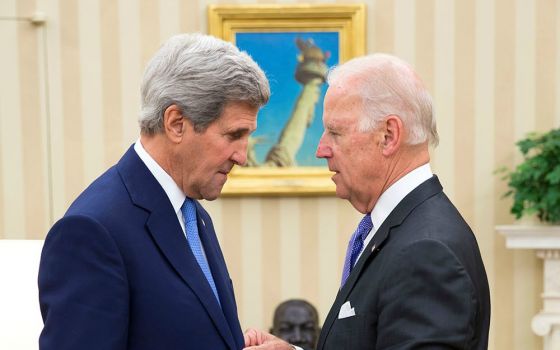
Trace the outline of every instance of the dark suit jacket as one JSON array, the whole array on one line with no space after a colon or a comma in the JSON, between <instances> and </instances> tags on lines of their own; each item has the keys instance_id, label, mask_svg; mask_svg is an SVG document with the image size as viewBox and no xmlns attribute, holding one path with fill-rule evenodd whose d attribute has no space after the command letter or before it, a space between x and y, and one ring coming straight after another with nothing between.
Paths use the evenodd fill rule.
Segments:
<instances>
[{"instance_id":1,"label":"dark suit jacket","mask_svg":"<svg viewBox=\"0 0 560 350\"><path fill-rule=\"evenodd\" d=\"M365 249L344 286L339 292L323 326L317 349L343 350L380 349L487 349L490 313L489 289L486 274L475 237L467 224L443 192L438 179L434 176L419 186L406 196L386 219ZM339 309L348 300L355 311L355 316L338 320Z\"/></svg>"},{"instance_id":2,"label":"dark suit jacket","mask_svg":"<svg viewBox=\"0 0 560 350\"><path fill-rule=\"evenodd\" d=\"M41 311L45 325L40 337L40 348L44 350L87 349L104 350L123 349L242 349L244 342L238 319L232 283L209 216L197 202L198 228L221 301L221 309L215 298L189 247L171 203L162 188L131 147L119 162L91 184L73 203L63 218L54 225L48 234L42 253L39 274L39 290Z\"/></svg>"}]
</instances>

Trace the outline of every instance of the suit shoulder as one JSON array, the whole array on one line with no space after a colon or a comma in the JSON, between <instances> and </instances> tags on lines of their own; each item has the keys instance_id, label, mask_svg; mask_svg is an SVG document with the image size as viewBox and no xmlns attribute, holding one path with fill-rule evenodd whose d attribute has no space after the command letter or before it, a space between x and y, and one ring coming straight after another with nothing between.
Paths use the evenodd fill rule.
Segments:
<instances>
[{"instance_id":1,"label":"suit shoulder","mask_svg":"<svg viewBox=\"0 0 560 350\"><path fill-rule=\"evenodd\" d=\"M66 215L55 223L48 233L45 240L43 251L43 255L47 254L53 249L57 250L61 247L68 247L77 251L83 252L91 250L96 246L108 246L114 248L116 247L115 243L108 231L106 227L93 217L85 215Z\"/></svg>"},{"instance_id":2,"label":"suit shoulder","mask_svg":"<svg viewBox=\"0 0 560 350\"><path fill-rule=\"evenodd\" d=\"M93 217L97 217L99 213L114 211L118 206L122 206L123 203L130 202L128 194L124 185L114 165L92 182L72 203L64 216L77 215L81 215Z\"/></svg>"},{"instance_id":3,"label":"suit shoulder","mask_svg":"<svg viewBox=\"0 0 560 350\"><path fill-rule=\"evenodd\" d=\"M445 243L451 243L456 240L475 239L472 230L456 208L443 192L428 199L413 210L410 213L400 225L399 231L406 232L403 236L408 236L408 240L416 240L422 238L432 239L441 241Z\"/></svg>"},{"instance_id":4,"label":"suit shoulder","mask_svg":"<svg viewBox=\"0 0 560 350\"><path fill-rule=\"evenodd\" d=\"M122 180L115 167L112 167L91 183L76 199L71 205L63 217L64 221L68 220L72 221L87 218L97 223L102 226L112 235L129 231L122 229L123 225L130 225L134 222L134 218L145 218L147 214L144 210L134 205L126 188Z\"/></svg>"}]
</instances>

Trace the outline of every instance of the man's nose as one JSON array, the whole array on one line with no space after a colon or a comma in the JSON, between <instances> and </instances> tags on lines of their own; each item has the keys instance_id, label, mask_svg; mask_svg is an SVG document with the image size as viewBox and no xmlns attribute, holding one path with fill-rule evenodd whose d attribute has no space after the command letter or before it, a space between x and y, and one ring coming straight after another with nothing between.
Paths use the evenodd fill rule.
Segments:
<instances>
[{"instance_id":1,"label":"man's nose","mask_svg":"<svg viewBox=\"0 0 560 350\"><path fill-rule=\"evenodd\" d=\"M332 157L332 151L330 147L324 144L324 143L321 137L321 139L316 150L316 157L319 158L328 158Z\"/></svg>"},{"instance_id":2,"label":"man's nose","mask_svg":"<svg viewBox=\"0 0 560 350\"><path fill-rule=\"evenodd\" d=\"M247 162L248 141L246 140L244 141L239 142L239 146L235 149L231 157L231 160L236 164L242 166L244 166Z\"/></svg>"},{"instance_id":3,"label":"man's nose","mask_svg":"<svg viewBox=\"0 0 560 350\"><path fill-rule=\"evenodd\" d=\"M302 332L300 328L295 326L292 335L292 341L295 342L301 342L302 340Z\"/></svg>"},{"instance_id":4,"label":"man's nose","mask_svg":"<svg viewBox=\"0 0 560 350\"><path fill-rule=\"evenodd\" d=\"M234 164L241 166L245 166L247 162L247 157L246 153L241 153L237 152L232 156L232 160Z\"/></svg>"}]
</instances>

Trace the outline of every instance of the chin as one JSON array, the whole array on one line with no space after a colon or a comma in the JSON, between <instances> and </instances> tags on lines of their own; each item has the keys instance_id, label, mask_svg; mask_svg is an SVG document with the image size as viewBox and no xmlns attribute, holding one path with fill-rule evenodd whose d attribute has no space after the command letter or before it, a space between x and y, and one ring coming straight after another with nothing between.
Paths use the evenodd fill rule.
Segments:
<instances>
[{"instance_id":1,"label":"chin","mask_svg":"<svg viewBox=\"0 0 560 350\"><path fill-rule=\"evenodd\" d=\"M337 185L336 188L336 196L341 199L349 199L349 195L347 190L341 186Z\"/></svg>"},{"instance_id":2,"label":"chin","mask_svg":"<svg viewBox=\"0 0 560 350\"><path fill-rule=\"evenodd\" d=\"M203 199L208 201L212 201L218 198L221 193L222 192L217 192L219 193L212 193L203 195Z\"/></svg>"},{"instance_id":3,"label":"chin","mask_svg":"<svg viewBox=\"0 0 560 350\"><path fill-rule=\"evenodd\" d=\"M201 194L203 195L203 199L210 201L217 199L220 195L223 188L223 184L222 186L212 188Z\"/></svg>"},{"instance_id":4,"label":"chin","mask_svg":"<svg viewBox=\"0 0 560 350\"><path fill-rule=\"evenodd\" d=\"M217 199L220 195L226 182L227 178L222 179L218 178L213 178L210 182L206 183L206 185L201 188L201 192L203 199L210 201Z\"/></svg>"}]
</instances>

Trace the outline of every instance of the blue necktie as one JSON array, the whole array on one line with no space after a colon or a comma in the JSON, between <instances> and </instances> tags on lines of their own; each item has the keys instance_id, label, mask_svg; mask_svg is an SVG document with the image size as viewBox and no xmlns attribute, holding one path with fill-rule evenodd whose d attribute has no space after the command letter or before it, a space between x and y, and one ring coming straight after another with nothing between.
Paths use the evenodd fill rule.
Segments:
<instances>
[{"instance_id":1,"label":"blue necktie","mask_svg":"<svg viewBox=\"0 0 560 350\"><path fill-rule=\"evenodd\" d=\"M343 287L352 270L359 255L363 247L364 240L373 227L373 222L372 224L370 213L368 213L360 222L357 229L351 237L350 241L348 245L342 276L341 287Z\"/></svg>"},{"instance_id":2,"label":"blue necktie","mask_svg":"<svg viewBox=\"0 0 560 350\"><path fill-rule=\"evenodd\" d=\"M221 305L216 286L209 266L206 258L204 255L203 249L199 235L197 224L196 208L193 200L187 197L184 202L181 208L182 213L185 223L185 228L187 240L193 253L216 298L219 304Z\"/></svg>"}]
</instances>

